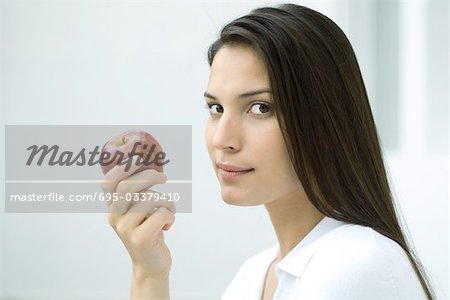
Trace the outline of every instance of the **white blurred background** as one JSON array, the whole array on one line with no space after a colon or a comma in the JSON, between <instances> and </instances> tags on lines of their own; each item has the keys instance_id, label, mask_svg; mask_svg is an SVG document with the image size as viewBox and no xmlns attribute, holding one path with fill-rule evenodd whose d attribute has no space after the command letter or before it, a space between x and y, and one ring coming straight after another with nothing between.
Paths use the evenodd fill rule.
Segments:
<instances>
[{"instance_id":1,"label":"white blurred background","mask_svg":"<svg viewBox=\"0 0 450 300\"><path fill-rule=\"evenodd\" d=\"M203 92L206 87L209 67L206 60L206 49L226 23L256 7L281 3L268 1L2 1L0 8L1 68L0 83L1 111L1 164L4 171L4 124L174 124L193 125L193 212L177 214L175 224L166 236L174 261L170 281L172 299L218 299L243 261L250 256L273 245L277 241L264 207L233 207L222 203L218 184L207 154L203 137L207 113L203 108ZM401 209L416 249L432 279L440 299L448 299L448 199L449 83L448 70L449 6L447 1L374 1L366 0L314 1L293 1L324 13L336 22L350 38L360 63L385 154L395 197ZM127 299L129 294L130 266L128 254L103 214L6 214L0 209L0 299ZM4 202L4 184L0 188L0 200Z\"/></svg>"}]
</instances>

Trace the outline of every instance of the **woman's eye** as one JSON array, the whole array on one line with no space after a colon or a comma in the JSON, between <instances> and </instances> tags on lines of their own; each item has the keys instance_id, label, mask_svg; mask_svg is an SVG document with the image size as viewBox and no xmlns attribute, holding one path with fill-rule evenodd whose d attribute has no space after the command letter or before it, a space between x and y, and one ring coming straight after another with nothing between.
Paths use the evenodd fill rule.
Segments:
<instances>
[{"instance_id":1,"label":"woman's eye","mask_svg":"<svg viewBox=\"0 0 450 300\"><path fill-rule=\"evenodd\" d=\"M260 115L268 113L270 110L270 106L266 104L262 103L256 103L252 105L250 111L254 114ZM208 112L212 115L219 114L223 113L223 108L222 106L218 104L209 103L205 105L205 108L210 111Z\"/></svg>"},{"instance_id":2,"label":"woman's eye","mask_svg":"<svg viewBox=\"0 0 450 300\"><path fill-rule=\"evenodd\" d=\"M220 105L216 104L207 104L206 103L205 108L209 110L210 114L212 114L223 113L223 109Z\"/></svg>"},{"instance_id":3,"label":"woman's eye","mask_svg":"<svg viewBox=\"0 0 450 300\"><path fill-rule=\"evenodd\" d=\"M269 105L267 105L263 103L257 103L253 104L251 109L253 113L258 114L264 114L268 112L269 112L270 108ZM256 108L256 109L253 108L257 107Z\"/></svg>"}]
</instances>

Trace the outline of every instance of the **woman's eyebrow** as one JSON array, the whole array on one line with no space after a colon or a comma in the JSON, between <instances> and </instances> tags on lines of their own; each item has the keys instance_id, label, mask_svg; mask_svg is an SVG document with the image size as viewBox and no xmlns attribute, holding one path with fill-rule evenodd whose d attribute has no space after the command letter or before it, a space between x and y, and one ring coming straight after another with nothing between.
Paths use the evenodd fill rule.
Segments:
<instances>
[{"instance_id":1,"label":"woman's eyebrow","mask_svg":"<svg viewBox=\"0 0 450 300\"><path fill-rule=\"evenodd\" d=\"M272 93L270 89L258 89L260 90L256 90L244 93L239 95L238 98L245 98L263 93ZM217 97L212 95L206 91L204 93L204 97L206 97L212 99L217 100Z\"/></svg>"}]
</instances>

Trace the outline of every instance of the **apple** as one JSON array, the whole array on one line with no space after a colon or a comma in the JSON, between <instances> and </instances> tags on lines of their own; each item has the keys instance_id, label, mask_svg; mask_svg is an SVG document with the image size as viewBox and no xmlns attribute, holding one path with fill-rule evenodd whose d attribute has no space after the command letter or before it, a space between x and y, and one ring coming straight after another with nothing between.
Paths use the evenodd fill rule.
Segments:
<instances>
[{"instance_id":1,"label":"apple","mask_svg":"<svg viewBox=\"0 0 450 300\"><path fill-rule=\"evenodd\" d=\"M164 159L165 155L159 143L150 133L140 130L128 130L115 137L112 138L104 144L101 152L100 161L102 171L104 175L115 166L119 164L126 164L126 160L131 156L136 155L140 157L136 163L141 165L139 169L137 169L135 173L148 169L154 169L159 172L163 172L163 164L167 163L168 161L161 163L160 160ZM125 168L126 172L129 169L130 165Z\"/></svg>"}]
</instances>

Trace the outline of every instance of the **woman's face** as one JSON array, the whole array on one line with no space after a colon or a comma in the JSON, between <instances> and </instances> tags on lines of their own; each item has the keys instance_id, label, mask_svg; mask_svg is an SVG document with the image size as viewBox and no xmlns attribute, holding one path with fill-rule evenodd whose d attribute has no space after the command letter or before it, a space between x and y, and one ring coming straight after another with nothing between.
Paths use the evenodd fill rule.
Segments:
<instances>
[{"instance_id":1,"label":"woman's face","mask_svg":"<svg viewBox=\"0 0 450 300\"><path fill-rule=\"evenodd\" d=\"M251 48L244 46L223 46L216 55L210 70L210 74L205 96L205 100L210 107L205 134L207 149L220 184L222 197L226 203L243 206L266 204L296 189L301 186L288 155L274 110L269 78L264 63ZM236 173L224 172L217 164L219 163L251 170L247 172Z\"/></svg>"}]
</instances>

